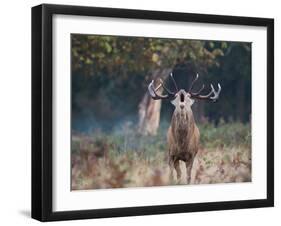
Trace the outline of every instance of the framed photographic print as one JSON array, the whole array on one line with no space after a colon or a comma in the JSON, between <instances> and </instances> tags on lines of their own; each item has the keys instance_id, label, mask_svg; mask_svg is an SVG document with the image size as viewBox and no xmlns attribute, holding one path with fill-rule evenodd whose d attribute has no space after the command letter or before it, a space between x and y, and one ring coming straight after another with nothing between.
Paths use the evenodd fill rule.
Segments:
<instances>
[{"instance_id":1,"label":"framed photographic print","mask_svg":"<svg viewBox=\"0 0 281 226\"><path fill-rule=\"evenodd\" d=\"M245 208L268 207L274 205L274 89L274 19L152 11L43 4L32 8L32 217L41 221L46 221L127 216Z\"/></svg>"}]
</instances>

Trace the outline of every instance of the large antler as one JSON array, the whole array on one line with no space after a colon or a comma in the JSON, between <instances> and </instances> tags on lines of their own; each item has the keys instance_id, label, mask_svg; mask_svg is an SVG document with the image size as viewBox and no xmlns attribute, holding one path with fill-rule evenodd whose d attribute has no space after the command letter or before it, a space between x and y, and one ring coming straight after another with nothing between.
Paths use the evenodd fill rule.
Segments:
<instances>
[{"instance_id":1,"label":"large antler","mask_svg":"<svg viewBox=\"0 0 281 226\"><path fill-rule=\"evenodd\" d=\"M211 83L211 86L210 84L211 90L207 95L201 95L201 93L204 89L205 86L203 84L202 87L198 92L192 92L192 89L196 81L198 80L199 76L198 74L197 74L195 79L192 82L189 91L190 96L195 99L201 99L210 100L214 102L216 102L218 100L220 92L221 92L221 87L219 83L218 84L218 90L216 91Z\"/></svg>"},{"instance_id":2,"label":"large antler","mask_svg":"<svg viewBox=\"0 0 281 226\"><path fill-rule=\"evenodd\" d=\"M148 89L150 95L154 100L165 99L173 99L178 91L178 89L175 81L172 74L171 72L170 76L172 80L176 90L176 92L173 92L167 88L161 78L159 81L161 83L155 88L154 84L154 80L149 84ZM157 92L162 86L163 88L167 93L166 95L157 94Z\"/></svg>"}]
</instances>

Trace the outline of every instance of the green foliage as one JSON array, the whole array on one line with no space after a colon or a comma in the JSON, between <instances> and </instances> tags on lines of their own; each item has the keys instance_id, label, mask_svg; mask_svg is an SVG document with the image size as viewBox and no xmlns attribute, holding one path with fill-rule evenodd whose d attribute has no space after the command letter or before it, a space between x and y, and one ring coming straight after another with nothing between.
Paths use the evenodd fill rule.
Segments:
<instances>
[{"instance_id":1,"label":"green foliage","mask_svg":"<svg viewBox=\"0 0 281 226\"><path fill-rule=\"evenodd\" d=\"M222 120L219 125L216 127L211 124L207 123L208 124L199 125L200 135L200 139L203 146L210 147L222 147L226 146L233 147L242 146L251 147L251 129L249 124L235 123L224 123Z\"/></svg>"},{"instance_id":2,"label":"green foliage","mask_svg":"<svg viewBox=\"0 0 281 226\"><path fill-rule=\"evenodd\" d=\"M90 145L99 146L97 147L105 146L108 148L109 152L115 155L122 153L132 153L136 152L140 153L144 152L147 156L154 155L158 152L166 152L166 135L169 124L166 122L162 122L159 129L159 133L155 136L142 136L137 133L134 127L131 123L125 123L125 125L117 128L112 133L105 133L98 131L88 134L86 139L84 135L79 138L79 136L74 136L72 143L72 151L76 154L81 146L85 146L89 149L94 148ZM215 126L211 123L200 124L198 125L200 132L200 142L202 146L207 148L224 147L237 147L241 146L249 148L251 147L251 129L249 124L235 123L224 123L222 120L219 125Z\"/></svg>"},{"instance_id":3,"label":"green foliage","mask_svg":"<svg viewBox=\"0 0 281 226\"><path fill-rule=\"evenodd\" d=\"M111 36L85 35L74 34L71 36L72 44L72 68L74 71L81 70L90 75L95 76L99 75L102 71L116 75L126 77L127 73L139 72L146 73L153 68L160 67L164 68L168 67L171 68L179 62L186 61L191 61L202 67L208 67L217 64L216 58L219 56L224 56L220 46L216 46L214 42L196 40L172 39L133 37Z\"/></svg>"}]
</instances>

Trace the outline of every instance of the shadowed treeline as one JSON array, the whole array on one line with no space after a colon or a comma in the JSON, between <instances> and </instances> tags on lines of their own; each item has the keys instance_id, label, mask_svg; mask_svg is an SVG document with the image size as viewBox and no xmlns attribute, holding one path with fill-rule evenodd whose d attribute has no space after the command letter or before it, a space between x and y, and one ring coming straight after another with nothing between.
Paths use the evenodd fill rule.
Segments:
<instances>
[{"instance_id":1,"label":"shadowed treeline","mask_svg":"<svg viewBox=\"0 0 281 226\"><path fill-rule=\"evenodd\" d=\"M138 108L147 90L147 86L152 79L156 70L162 70L164 74L156 75L165 78L169 70L173 71L176 80L180 88L188 89L191 81L197 73L201 74L196 88L200 88L203 82L207 87L205 93L207 93L210 83L221 83L222 89L220 100L215 105L198 102L192 107L198 122L208 120L216 123L222 118L227 121L249 122L251 111L251 44L239 42L186 40L132 37L100 36L72 34L72 114L73 130L86 131L97 128L110 130L118 124L128 120L138 123ZM174 108L167 102L163 102L161 110L161 120L169 121ZM166 79L167 85L171 87L168 80Z\"/></svg>"}]
</instances>

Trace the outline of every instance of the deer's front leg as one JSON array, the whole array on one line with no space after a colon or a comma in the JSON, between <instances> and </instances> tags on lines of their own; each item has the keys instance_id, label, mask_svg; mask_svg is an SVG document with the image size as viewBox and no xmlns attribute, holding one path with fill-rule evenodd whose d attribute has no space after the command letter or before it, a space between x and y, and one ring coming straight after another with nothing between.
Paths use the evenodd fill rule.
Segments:
<instances>
[{"instance_id":1,"label":"deer's front leg","mask_svg":"<svg viewBox=\"0 0 281 226\"><path fill-rule=\"evenodd\" d=\"M191 180L191 173L194 160L195 156L196 155L192 156L185 162L186 164L186 171L187 183L190 184Z\"/></svg>"},{"instance_id":2,"label":"deer's front leg","mask_svg":"<svg viewBox=\"0 0 281 226\"><path fill-rule=\"evenodd\" d=\"M180 182L181 175L181 171L180 167L179 160L175 160L174 162L174 166L177 174L177 181Z\"/></svg>"},{"instance_id":3,"label":"deer's front leg","mask_svg":"<svg viewBox=\"0 0 281 226\"><path fill-rule=\"evenodd\" d=\"M173 180L173 171L174 165L173 156L169 156L169 162L168 160L169 168L169 179L171 183Z\"/></svg>"}]
</instances>

